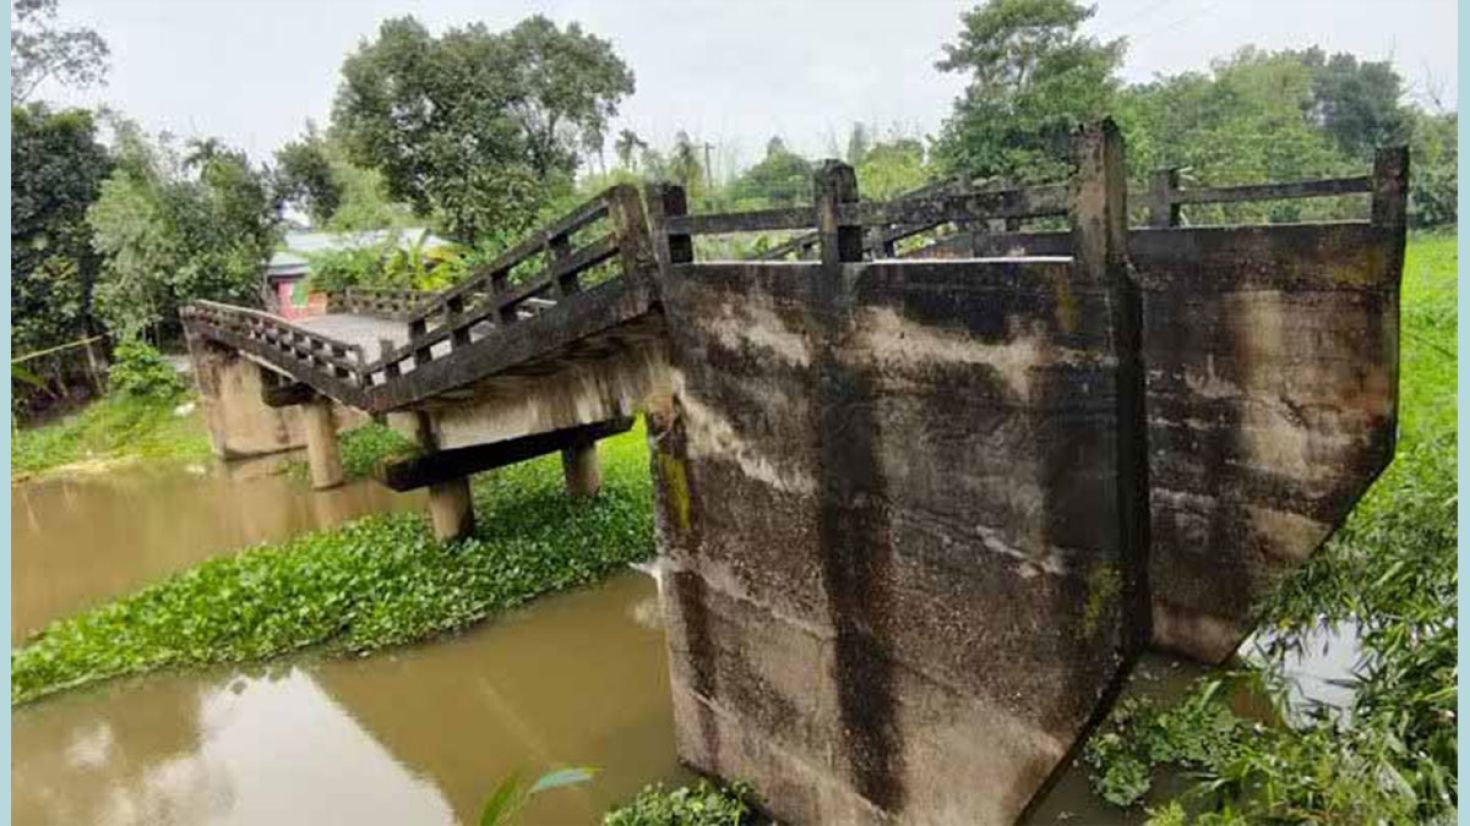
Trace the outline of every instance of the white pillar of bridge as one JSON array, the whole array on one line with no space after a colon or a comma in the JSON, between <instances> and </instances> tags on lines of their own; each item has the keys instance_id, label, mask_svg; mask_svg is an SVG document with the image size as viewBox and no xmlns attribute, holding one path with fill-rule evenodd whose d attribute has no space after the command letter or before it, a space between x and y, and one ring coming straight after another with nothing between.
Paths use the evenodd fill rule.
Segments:
<instances>
[{"instance_id":1,"label":"white pillar of bridge","mask_svg":"<svg viewBox=\"0 0 1470 826\"><path fill-rule=\"evenodd\" d=\"M435 537L442 541L452 541L468 537L474 532L475 524L471 492L468 476L446 482L431 484L428 489L428 501L430 517Z\"/></svg>"},{"instance_id":2,"label":"white pillar of bridge","mask_svg":"<svg viewBox=\"0 0 1470 826\"><path fill-rule=\"evenodd\" d=\"M596 441L587 444L563 449L561 453L565 483L569 495L576 497L589 497L594 495L601 489L601 476Z\"/></svg>"},{"instance_id":3,"label":"white pillar of bridge","mask_svg":"<svg viewBox=\"0 0 1470 826\"><path fill-rule=\"evenodd\" d=\"M344 479L331 401L324 397L319 396L300 406L301 410L312 488L319 490L331 488L341 485Z\"/></svg>"}]
</instances>

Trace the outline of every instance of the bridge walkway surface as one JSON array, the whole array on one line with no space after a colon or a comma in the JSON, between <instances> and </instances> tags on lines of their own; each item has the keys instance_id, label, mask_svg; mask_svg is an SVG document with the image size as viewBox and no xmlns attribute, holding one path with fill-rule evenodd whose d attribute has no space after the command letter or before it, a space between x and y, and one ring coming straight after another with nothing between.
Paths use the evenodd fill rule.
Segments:
<instances>
[{"instance_id":1,"label":"bridge walkway surface","mask_svg":"<svg viewBox=\"0 0 1470 826\"><path fill-rule=\"evenodd\" d=\"M1088 737L1146 647L1220 663L1250 634L1252 603L1325 541L1394 454L1397 409L1398 297L1405 236L1407 153L1384 149L1366 176L1207 189L1180 187L1177 173L1163 169L1130 194L1120 134L1108 121L1076 134L1073 172L1064 184L1018 187L948 181L888 202L861 201L853 169L832 160L815 172L813 204L739 213L690 214L681 188L616 186L542 228L461 284L439 294L354 289L331 297L327 315L294 323L257 309L195 301L182 313L216 450L227 456L307 445L316 485L340 482L335 430L372 415L413 436L422 450L379 469L379 480L396 488L428 487L433 530L447 540L473 529L470 474L560 451L570 494L593 495L599 486L596 443L647 416L678 754L699 771L752 783L776 819L806 823L1003 823L1017 820ZM1278 215L1300 198L1352 199L1366 219L1266 225L1189 224L1267 201ZM775 236L766 260L700 261L706 236Z\"/></svg>"}]
</instances>

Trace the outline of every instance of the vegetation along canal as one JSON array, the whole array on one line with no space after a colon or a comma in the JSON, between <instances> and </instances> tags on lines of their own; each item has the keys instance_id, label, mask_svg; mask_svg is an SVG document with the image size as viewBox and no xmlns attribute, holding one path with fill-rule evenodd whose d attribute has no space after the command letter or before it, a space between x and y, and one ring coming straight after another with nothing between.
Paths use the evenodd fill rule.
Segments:
<instances>
[{"instance_id":1,"label":"vegetation along canal","mask_svg":"<svg viewBox=\"0 0 1470 826\"><path fill-rule=\"evenodd\" d=\"M532 606L433 643L353 659L298 657L244 670L225 668L144 676L53 697L15 710L12 815L17 823L164 824L179 823L472 823L496 784L517 769L534 773L562 764L598 766L595 781L535 798L521 816L525 823L591 823L649 782L683 780L675 760L667 670L654 581L644 574L628 571L587 589L543 598Z\"/></svg>"}]
</instances>

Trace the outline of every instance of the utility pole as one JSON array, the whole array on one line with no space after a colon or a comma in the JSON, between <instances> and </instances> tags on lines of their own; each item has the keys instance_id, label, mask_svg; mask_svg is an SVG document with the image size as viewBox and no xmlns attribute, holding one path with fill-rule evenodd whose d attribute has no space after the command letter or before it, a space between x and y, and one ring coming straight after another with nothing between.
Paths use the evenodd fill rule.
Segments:
<instances>
[{"instance_id":1,"label":"utility pole","mask_svg":"<svg viewBox=\"0 0 1470 826\"><path fill-rule=\"evenodd\" d=\"M710 154L712 146L709 142L703 142L705 167L707 183L707 191L713 193L714 190Z\"/></svg>"}]
</instances>

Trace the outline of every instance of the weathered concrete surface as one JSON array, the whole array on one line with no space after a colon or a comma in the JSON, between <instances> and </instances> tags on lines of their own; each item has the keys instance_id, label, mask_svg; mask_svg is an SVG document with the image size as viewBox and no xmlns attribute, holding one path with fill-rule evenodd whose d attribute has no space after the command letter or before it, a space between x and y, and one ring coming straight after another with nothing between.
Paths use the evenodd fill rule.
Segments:
<instances>
[{"instance_id":1,"label":"weathered concrete surface","mask_svg":"<svg viewBox=\"0 0 1470 826\"><path fill-rule=\"evenodd\" d=\"M514 374L497 375L475 384L473 397L437 406L433 417L436 442L441 450L495 442L631 416L643 408L649 398L668 394L668 344L662 335L662 318L654 318L619 329L617 340L608 340L602 350L583 358L570 353L548 363L521 368Z\"/></svg>"},{"instance_id":2,"label":"weathered concrete surface","mask_svg":"<svg viewBox=\"0 0 1470 826\"><path fill-rule=\"evenodd\" d=\"M596 495L600 489L602 481L596 443L590 443L564 448L561 452L564 480L568 494L574 497L588 497Z\"/></svg>"},{"instance_id":3,"label":"weathered concrete surface","mask_svg":"<svg viewBox=\"0 0 1470 826\"><path fill-rule=\"evenodd\" d=\"M1384 231L1369 224L1231 227L1133 232L1129 246L1145 295L1143 356L1147 366L1152 528L1149 572L1155 644L1211 663L1226 660L1248 633L1250 607L1284 573L1304 560L1326 540L1393 456L1396 414L1399 264Z\"/></svg>"},{"instance_id":4,"label":"weathered concrete surface","mask_svg":"<svg viewBox=\"0 0 1470 826\"><path fill-rule=\"evenodd\" d=\"M344 482L344 476L333 418L332 404L329 400L319 397L300 406L307 451L308 466L312 489L323 490L339 486Z\"/></svg>"},{"instance_id":5,"label":"weathered concrete surface","mask_svg":"<svg viewBox=\"0 0 1470 826\"><path fill-rule=\"evenodd\" d=\"M1014 819L1080 734L1125 665L1122 552L1116 542L1114 370L1107 291L1064 259L846 265L835 280L816 264L675 266L665 292L673 357L673 394L651 417L661 545L672 568L665 588L681 756L701 770L754 781L784 821L999 823Z\"/></svg>"},{"instance_id":6,"label":"weathered concrete surface","mask_svg":"<svg viewBox=\"0 0 1470 826\"><path fill-rule=\"evenodd\" d=\"M226 459L251 457L305 447L306 439L301 412L295 407L271 408L262 402L261 367L235 350L197 338L191 338L189 345L192 356L196 386L199 391L204 418L215 454ZM357 426L367 421L366 414L338 405L332 410L332 421L338 430Z\"/></svg>"},{"instance_id":7,"label":"weathered concrete surface","mask_svg":"<svg viewBox=\"0 0 1470 826\"><path fill-rule=\"evenodd\" d=\"M1133 230L1127 248L1143 294L1142 358L1146 367L1151 527L1149 578L1152 607L1152 639L1156 646L1211 663L1229 658L1250 631L1249 608L1278 578L1319 548L1393 456L1396 429L1398 312L1403 229L1389 222ZM1020 233L1011 235L964 234L951 237L923 254L943 258L966 254L1050 255L1072 248L1067 233Z\"/></svg>"},{"instance_id":8,"label":"weathered concrete surface","mask_svg":"<svg viewBox=\"0 0 1470 826\"><path fill-rule=\"evenodd\" d=\"M468 477L463 477L429 486L428 506L432 528L436 538L445 541L451 541L470 536L474 531L475 523L472 497Z\"/></svg>"}]
</instances>

